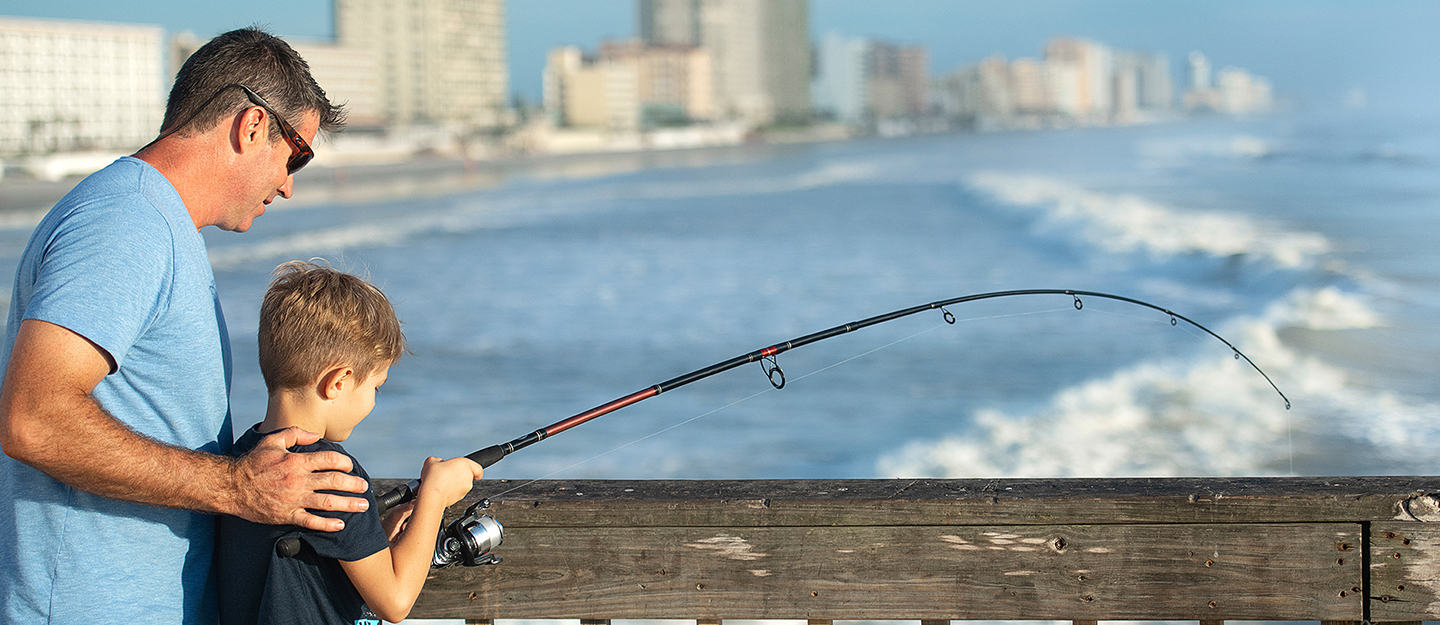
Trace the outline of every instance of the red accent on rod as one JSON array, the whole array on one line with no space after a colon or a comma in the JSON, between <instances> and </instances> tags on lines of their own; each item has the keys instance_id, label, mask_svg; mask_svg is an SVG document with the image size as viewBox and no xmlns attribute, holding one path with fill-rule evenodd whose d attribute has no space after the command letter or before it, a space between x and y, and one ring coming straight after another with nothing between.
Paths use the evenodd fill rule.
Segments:
<instances>
[{"instance_id":1,"label":"red accent on rod","mask_svg":"<svg viewBox=\"0 0 1440 625\"><path fill-rule=\"evenodd\" d=\"M588 410L546 427L545 431L547 436L552 436L568 429L645 399L660 394L656 387L650 387Z\"/></svg>"},{"instance_id":2,"label":"red accent on rod","mask_svg":"<svg viewBox=\"0 0 1440 625\"><path fill-rule=\"evenodd\" d=\"M774 355L779 352L778 346L772 346L761 350L760 354L762 357L766 357Z\"/></svg>"}]
</instances>

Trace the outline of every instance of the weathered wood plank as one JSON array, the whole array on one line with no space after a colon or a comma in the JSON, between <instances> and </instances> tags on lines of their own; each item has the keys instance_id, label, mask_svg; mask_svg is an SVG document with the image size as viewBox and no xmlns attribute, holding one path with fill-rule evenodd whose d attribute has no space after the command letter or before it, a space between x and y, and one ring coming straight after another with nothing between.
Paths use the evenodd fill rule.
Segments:
<instances>
[{"instance_id":1,"label":"weathered wood plank","mask_svg":"<svg viewBox=\"0 0 1440 625\"><path fill-rule=\"evenodd\" d=\"M1430 493L1440 493L1440 478L1431 477L1320 478L965 480L572 481L482 481L453 514L475 499L491 497L495 502L492 513L508 527L774 527L899 525L960 525L1323 522L1355 522L1405 520L1440 520L1440 503ZM376 480L382 490L395 481Z\"/></svg>"},{"instance_id":2,"label":"weathered wood plank","mask_svg":"<svg viewBox=\"0 0 1440 625\"><path fill-rule=\"evenodd\" d=\"M1370 530L1371 559L1370 568L1369 607L1372 621L1400 621L1434 619L1440 614L1440 524L1393 522L1372 524Z\"/></svg>"},{"instance_id":3,"label":"weathered wood plank","mask_svg":"<svg viewBox=\"0 0 1440 625\"><path fill-rule=\"evenodd\" d=\"M1359 524L1177 524L1173 525L725 527L513 527L507 523L502 565L436 571L411 616L419 618L715 618L1115 620L1362 620L1362 566L1355 546L1362 544Z\"/></svg>"}]
</instances>

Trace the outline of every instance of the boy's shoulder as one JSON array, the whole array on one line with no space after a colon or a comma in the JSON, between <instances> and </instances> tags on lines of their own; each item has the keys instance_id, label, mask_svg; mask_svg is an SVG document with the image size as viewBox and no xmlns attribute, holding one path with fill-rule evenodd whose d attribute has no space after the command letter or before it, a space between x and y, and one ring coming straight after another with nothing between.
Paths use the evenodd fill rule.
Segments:
<instances>
[{"instance_id":1,"label":"boy's shoulder","mask_svg":"<svg viewBox=\"0 0 1440 625\"><path fill-rule=\"evenodd\" d=\"M296 445L288 450L298 453L304 453L324 451L335 451L343 454L351 458L356 470L351 473L361 473L365 477L357 459L344 448L340 443L323 439L308 445ZM233 456L241 456L253 449L267 436L274 432L261 433L257 430L260 424L256 425L246 429L242 435L236 440L231 452Z\"/></svg>"}]
</instances>

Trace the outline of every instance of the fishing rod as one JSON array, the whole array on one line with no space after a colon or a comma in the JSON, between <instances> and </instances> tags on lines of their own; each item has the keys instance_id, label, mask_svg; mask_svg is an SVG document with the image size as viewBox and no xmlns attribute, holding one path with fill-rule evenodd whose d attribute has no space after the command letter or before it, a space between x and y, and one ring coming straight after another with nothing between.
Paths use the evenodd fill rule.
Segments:
<instances>
[{"instance_id":1,"label":"fishing rod","mask_svg":"<svg viewBox=\"0 0 1440 625\"><path fill-rule=\"evenodd\" d=\"M785 387L785 375L775 357L787 351L867 327L939 308L946 323L953 325L957 319L946 307L980 300L1033 295L1063 295L1071 297L1076 311L1084 308L1082 296L1119 301L1155 310L1168 315L1172 326L1184 321L1226 345L1237 360L1243 358L1281 397L1288 411L1292 403L1266 373L1247 356L1227 340L1199 323L1170 310L1138 299L1101 292L1063 289L1030 289L1002 291L967 295L903 309L848 323L776 344L693 371L602 404L505 443L484 448L465 456L483 467L491 466L510 454L589 421L655 396L740 366L758 361L771 385L777 390ZM471 565L499 562L488 551L500 542L501 527L492 517L478 513L490 504L485 500L471 506L463 516L442 531L434 562L437 567L459 562ZM377 504L382 518L386 511L413 499L419 487L419 479L413 479L378 497Z\"/></svg>"}]
</instances>

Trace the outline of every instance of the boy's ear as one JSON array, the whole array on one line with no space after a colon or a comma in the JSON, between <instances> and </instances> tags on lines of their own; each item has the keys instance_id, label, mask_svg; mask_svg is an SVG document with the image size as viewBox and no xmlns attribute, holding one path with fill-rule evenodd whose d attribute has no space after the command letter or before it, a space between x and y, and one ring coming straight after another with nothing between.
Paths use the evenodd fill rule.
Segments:
<instances>
[{"instance_id":1,"label":"boy's ear","mask_svg":"<svg viewBox=\"0 0 1440 625\"><path fill-rule=\"evenodd\" d=\"M340 393L350 385L355 383L354 379L355 375L353 368L346 366L338 366L328 370L320 377L317 390L322 398L328 400L336 399Z\"/></svg>"}]
</instances>

